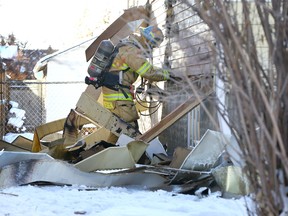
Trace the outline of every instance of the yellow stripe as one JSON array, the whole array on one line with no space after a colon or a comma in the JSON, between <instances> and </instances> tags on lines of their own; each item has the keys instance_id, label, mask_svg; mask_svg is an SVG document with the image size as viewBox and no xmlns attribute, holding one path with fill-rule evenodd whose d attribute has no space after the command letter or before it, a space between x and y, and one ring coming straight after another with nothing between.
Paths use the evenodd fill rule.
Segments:
<instances>
[{"instance_id":1,"label":"yellow stripe","mask_svg":"<svg viewBox=\"0 0 288 216\"><path fill-rule=\"evenodd\" d=\"M170 76L169 71L167 70L163 70L163 75L165 80L168 80Z\"/></svg>"},{"instance_id":2,"label":"yellow stripe","mask_svg":"<svg viewBox=\"0 0 288 216\"><path fill-rule=\"evenodd\" d=\"M129 66L125 63L123 63L120 67L118 66L117 68L115 64L112 64L112 67L115 68L116 68L120 70L126 70Z\"/></svg>"},{"instance_id":3,"label":"yellow stripe","mask_svg":"<svg viewBox=\"0 0 288 216\"><path fill-rule=\"evenodd\" d=\"M103 94L103 100L106 101L115 101L120 100L133 101L133 98L131 94L126 92L128 96L128 97L127 99L123 93L109 94Z\"/></svg>"},{"instance_id":4,"label":"yellow stripe","mask_svg":"<svg viewBox=\"0 0 288 216\"><path fill-rule=\"evenodd\" d=\"M136 72L141 76L143 76L152 66L149 62L145 62Z\"/></svg>"}]
</instances>

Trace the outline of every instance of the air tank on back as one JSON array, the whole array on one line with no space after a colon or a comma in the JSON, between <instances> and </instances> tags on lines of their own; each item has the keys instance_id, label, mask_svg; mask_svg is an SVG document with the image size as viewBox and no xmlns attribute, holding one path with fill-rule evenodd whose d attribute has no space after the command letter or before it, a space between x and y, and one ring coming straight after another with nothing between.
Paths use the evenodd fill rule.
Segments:
<instances>
[{"instance_id":1,"label":"air tank on back","mask_svg":"<svg viewBox=\"0 0 288 216\"><path fill-rule=\"evenodd\" d=\"M97 49L92 59L88 68L88 73L90 76L91 77L98 77L101 73L106 67L109 63L110 57L114 50L114 45L111 40L102 40Z\"/></svg>"}]
</instances>

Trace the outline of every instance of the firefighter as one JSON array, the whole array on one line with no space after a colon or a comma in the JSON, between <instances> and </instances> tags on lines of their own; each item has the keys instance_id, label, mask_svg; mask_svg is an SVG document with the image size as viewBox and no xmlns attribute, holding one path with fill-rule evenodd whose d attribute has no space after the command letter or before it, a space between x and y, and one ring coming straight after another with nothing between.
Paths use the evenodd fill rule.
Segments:
<instances>
[{"instance_id":1,"label":"firefighter","mask_svg":"<svg viewBox=\"0 0 288 216\"><path fill-rule=\"evenodd\" d=\"M145 28L140 28L140 33L133 33L121 41L126 45L120 47L119 51L114 60L111 67L110 72L117 74L122 73L122 85L127 87L118 90L118 91L104 86L102 87L103 97L103 105L113 113L127 122L132 124L137 127L138 126L137 121L139 117L133 98L133 84L137 79L139 75L149 81L164 81L169 79L169 71L163 69L155 66L151 63L147 57L153 48L159 47L164 38L162 31L156 26L149 26Z\"/></svg>"}]
</instances>

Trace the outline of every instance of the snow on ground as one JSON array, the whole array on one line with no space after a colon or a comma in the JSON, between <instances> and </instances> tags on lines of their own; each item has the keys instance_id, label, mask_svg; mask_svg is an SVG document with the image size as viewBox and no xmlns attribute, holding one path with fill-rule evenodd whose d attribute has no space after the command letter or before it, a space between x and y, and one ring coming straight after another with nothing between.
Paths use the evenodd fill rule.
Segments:
<instances>
[{"instance_id":1,"label":"snow on ground","mask_svg":"<svg viewBox=\"0 0 288 216\"><path fill-rule=\"evenodd\" d=\"M181 216L232 216L247 216L246 203L245 197L238 199L225 199L220 197L220 192L212 193L205 197L200 198L199 196L179 194L162 190L151 191L134 188L113 187L107 188L89 188L85 186L33 186L30 185L0 189L0 201L1 199L0 215L10 216L31 215L29 216L77 215L122 216L157 216L161 215L170 216L174 215ZM4 136L4 140L11 143L20 135L33 141L33 134L29 133L9 133ZM14 114L22 119L23 117L18 109L13 109ZM14 107L18 107L17 104L10 104ZM250 199L246 197L249 203L251 203Z\"/></svg>"},{"instance_id":2,"label":"snow on ground","mask_svg":"<svg viewBox=\"0 0 288 216\"><path fill-rule=\"evenodd\" d=\"M168 216L172 215L183 216L233 216L244 216L248 215L246 208L246 201L252 203L248 197L243 197L239 199L227 199L221 198L220 192L211 193L207 196L202 198L194 195L187 195L164 191L165 190L150 191L137 188L112 187L108 188L91 188L84 186L30 186L23 186L0 189L0 201L1 199L0 215L10 216L27 215L34 216L73 215L82 214L80 215L119 216L154 216L163 215ZM6 142L12 142L19 134L32 140L34 135L28 133L16 134L10 133L5 136Z\"/></svg>"},{"instance_id":3,"label":"snow on ground","mask_svg":"<svg viewBox=\"0 0 288 216\"><path fill-rule=\"evenodd\" d=\"M21 135L22 136L27 138L31 140L33 140L33 138L34 134L32 133L7 133L3 138L3 140L9 143L12 143L17 137Z\"/></svg>"},{"instance_id":4,"label":"snow on ground","mask_svg":"<svg viewBox=\"0 0 288 216\"><path fill-rule=\"evenodd\" d=\"M179 194L162 190L150 191L138 189L118 187L102 188L95 189L82 186L33 186L29 186L14 187L0 190L0 198L1 202L0 215L14 216L27 215L33 216L74 215L125 216L158 216L160 215L171 216L243 216L247 215L245 204L245 198L235 199L225 199L219 197L220 193L216 192L211 194L206 197L202 198L192 195Z\"/></svg>"}]
</instances>

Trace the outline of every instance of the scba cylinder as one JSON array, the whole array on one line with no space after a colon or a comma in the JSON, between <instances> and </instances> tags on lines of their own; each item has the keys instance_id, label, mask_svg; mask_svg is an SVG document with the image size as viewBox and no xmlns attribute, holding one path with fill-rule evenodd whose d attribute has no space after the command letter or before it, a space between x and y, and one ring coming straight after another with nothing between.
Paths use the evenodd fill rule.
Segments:
<instances>
[{"instance_id":1,"label":"scba cylinder","mask_svg":"<svg viewBox=\"0 0 288 216\"><path fill-rule=\"evenodd\" d=\"M99 45L92 59L88 68L88 74L92 77L98 77L104 69L108 66L110 58L114 50L114 45L111 40L103 40Z\"/></svg>"}]
</instances>

